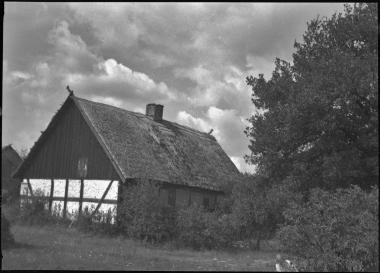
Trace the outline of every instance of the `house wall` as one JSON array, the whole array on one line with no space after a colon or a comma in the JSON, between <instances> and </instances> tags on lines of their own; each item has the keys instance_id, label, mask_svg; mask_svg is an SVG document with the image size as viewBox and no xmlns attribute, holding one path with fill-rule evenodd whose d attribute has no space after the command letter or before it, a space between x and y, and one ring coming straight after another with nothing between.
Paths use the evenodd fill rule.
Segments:
<instances>
[{"instance_id":1,"label":"house wall","mask_svg":"<svg viewBox=\"0 0 380 273\"><path fill-rule=\"evenodd\" d=\"M50 198L52 202L52 208L51 206L52 213L56 214L63 215L64 199L66 188L66 180L58 179L53 180L54 187L53 188L53 193L51 196L51 180L43 179L28 179L33 192L33 195L45 198L46 202L46 209L49 209ZM86 206L89 213L92 212L98 204L110 182L109 180L84 180L83 189L82 212L86 210ZM67 213L66 217L74 219L78 213L80 200L80 187L81 183L80 180L73 180L68 180L67 195L68 200L67 205ZM111 209L111 213L113 217L116 216L116 210L118 194L118 189L119 181L113 181L109 190L98 211L104 213ZM21 184L20 194L21 196L21 207L32 194L27 184L27 178Z\"/></svg>"},{"instance_id":2,"label":"house wall","mask_svg":"<svg viewBox=\"0 0 380 273\"><path fill-rule=\"evenodd\" d=\"M53 178L58 179L80 179L78 171L78 164L80 159L87 158L87 174L86 179L93 179L116 180L118 177L111 163L94 135L79 111L71 100L67 106L60 112L54 127L41 141L39 148L29 161L30 165L26 167L23 178L49 179Z\"/></svg>"},{"instance_id":3,"label":"house wall","mask_svg":"<svg viewBox=\"0 0 380 273\"><path fill-rule=\"evenodd\" d=\"M175 199L174 205L176 208L187 207L191 204L197 204L203 207L205 198L209 199L208 207L211 209L215 208L218 197L223 195L223 193L213 191L205 190L197 188L170 184L164 184L157 182L157 193L159 197L160 203L163 205L170 205L170 195L174 193ZM137 183L139 183L139 179L130 179L125 183L119 183L118 194L117 208L118 220L117 220L120 224L123 219L123 215L125 214L125 207L123 204L126 192L130 189L130 187Z\"/></svg>"},{"instance_id":4,"label":"house wall","mask_svg":"<svg viewBox=\"0 0 380 273\"><path fill-rule=\"evenodd\" d=\"M221 196L221 193L190 187L185 187L174 185L165 186L160 189L160 199L163 204L169 204L169 196L170 192L175 192L175 206L179 208L180 207L186 207L192 204L196 204L200 206L205 206L211 209L215 208L218 196ZM208 201L204 200L208 198Z\"/></svg>"}]
</instances>

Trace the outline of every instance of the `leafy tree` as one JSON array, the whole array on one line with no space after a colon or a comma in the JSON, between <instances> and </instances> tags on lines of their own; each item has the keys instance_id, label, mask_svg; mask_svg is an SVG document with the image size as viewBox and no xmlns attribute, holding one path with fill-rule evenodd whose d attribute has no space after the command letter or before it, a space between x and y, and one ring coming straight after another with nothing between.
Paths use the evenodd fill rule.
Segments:
<instances>
[{"instance_id":1,"label":"leafy tree","mask_svg":"<svg viewBox=\"0 0 380 273\"><path fill-rule=\"evenodd\" d=\"M250 125L245 131L250 140L251 155L246 156L246 161L258 165L258 173L267 178L272 185L288 179L298 182L301 191L316 187L322 187L328 189L347 187L351 184L356 184L363 188L368 188L377 183L379 177L378 168L378 28L377 3L346 5L344 13L336 13L330 18L317 18L308 23L302 43L295 42L296 51L293 55L293 64L279 59L275 60L275 68L270 79L266 81L261 73L258 77L247 77L247 84L252 87L252 102L257 108L262 109L264 113L250 117Z\"/></svg>"},{"instance_id":2,"label":"leafy tree","mask_svg":"<svg viewBox=\"0 0 380 273\"><path fill-rule=\"evenodd\" d=\"M28 154L28 149L26 148L21 148L20 152L19 153L20 157L24 160L25 160Z\"/></svg>"},{"instance_id":3,"label":"leafy tree","mask_svg":"<svg viewBox=\"0 0 380 273\"><path fill-rule=\"evenodd\" d=\"M294 189L292 189L292 183L287 183L279 184L269 187L267 179L262 177L246 176L245 180L234 187L232 195L233 200L232 213L237 230L241 239L256 240L256 244L252 247L260 251L260 242L271 238L275 233L279 223L283 221L282 213L287 204L292 201L298 203L302 199L300 195L294 193Z\"/></svg>"}]
</instances>

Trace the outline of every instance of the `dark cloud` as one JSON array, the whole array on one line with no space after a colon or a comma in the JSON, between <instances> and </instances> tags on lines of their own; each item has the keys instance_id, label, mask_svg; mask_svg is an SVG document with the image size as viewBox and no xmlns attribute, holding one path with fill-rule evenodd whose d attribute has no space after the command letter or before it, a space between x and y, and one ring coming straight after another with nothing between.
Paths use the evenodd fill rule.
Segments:
<instances>
[{"instance_id":1,"label":"dark cloud","mask_svg":"<svg viewBox=\"0 0 380 273\"><path fill-rule=\"evenodd\" d=\"M164 117L206 131L213 127L215 136L236 164L243 170L249 169L244 163L242 156L247 153L248 141L244 135L245 120L254 110L250 100L250 90L245 82L246 75L264 73L269 78L275 57L290 60L295 39L300 40L306 28L306 22L319 15L329 16L337 10L342 10L342 4L322 4L236 3L232 4L208 3L20 3L5 3L4 27L3 94L3 144L13 142L18 148L31 146L67 95L65 87L68 83L81 96L143 113L146 102L159 102L165 105Z\"/></svg>"}]
</instances>

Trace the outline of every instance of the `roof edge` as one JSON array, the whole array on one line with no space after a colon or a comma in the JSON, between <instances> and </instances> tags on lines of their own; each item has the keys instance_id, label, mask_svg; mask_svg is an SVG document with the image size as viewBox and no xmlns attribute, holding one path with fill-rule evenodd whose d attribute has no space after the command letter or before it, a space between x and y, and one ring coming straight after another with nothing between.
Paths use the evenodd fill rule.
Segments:
<instances>
[{"instance_id":1,"label":"roof edge","mask_svg":"<svg viewBox=\"0 0 380 273\"><path fill-rule=\"evenodd\" d=\"M34 155L36 151L36 147L38 147L42 141L46 138L47 133L51 131L58 119L58 117L62 111L61 111L67 104L70 98L70 96L68 96L59 109L54 115L48 124L46 128L31 148L28 154L21 164L16 168L12 174L12 178L24 178L20 176L20 172L21 172L28 166L29 162Z\"/></svg>"}]
</instances>

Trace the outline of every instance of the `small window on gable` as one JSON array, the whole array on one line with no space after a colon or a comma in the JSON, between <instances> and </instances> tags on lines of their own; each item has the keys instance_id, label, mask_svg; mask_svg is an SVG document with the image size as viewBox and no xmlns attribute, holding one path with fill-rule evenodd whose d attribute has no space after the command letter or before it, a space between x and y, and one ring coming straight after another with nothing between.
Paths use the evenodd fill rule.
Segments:
<instances>
[{"instance_id":1,"label":"small window on gable","mask_svg":"<svg viewBox=\"0 0 380 273\"><path fill-rule=\"evenodd\" d=\"M88 158L86 157L81 157L80 159L79 157L78 164L78 173L79 177L84 178L87 176L88 160Z\"/></svg>"},{"instance_id":2,"label":"small window on gable","mask_svg":"<svg viewBox=\"0 0 380 273\"><path fill-rule=\"evenodd\" d=\"M168 188L168 203L169 205L174 207L176 202L176 190L174 188L170 188L169 190Z\"/></svg>"}]
</instances>

